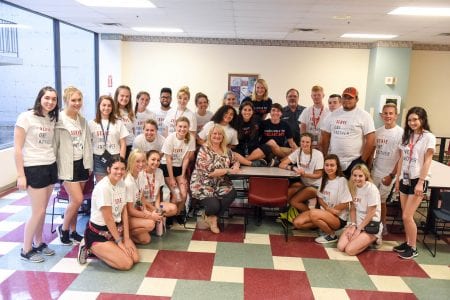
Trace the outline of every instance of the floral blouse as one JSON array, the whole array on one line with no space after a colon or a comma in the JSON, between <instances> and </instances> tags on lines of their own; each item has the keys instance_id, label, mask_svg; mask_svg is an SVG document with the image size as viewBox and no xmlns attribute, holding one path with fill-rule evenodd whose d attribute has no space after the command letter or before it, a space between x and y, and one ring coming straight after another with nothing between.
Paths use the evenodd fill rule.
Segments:
<instances>
[{"instance_id":1,"label":"floral blouse","mask_svg":"<svg viewBox=\"0 0 450 300\"><path fill-rule=\"evenodd\" d=\"M235 157L230 149L227 149L227 153L222 155L215 152L207 146L205 145L200 148L198 153L194 171L192 172L190 187L193 198L202 199L210 197L215 197L227 194L232 190L233 184L228 176L214 177L207 176L216 169L231 168L236 161Z\"/></svg>"}]
</instances>

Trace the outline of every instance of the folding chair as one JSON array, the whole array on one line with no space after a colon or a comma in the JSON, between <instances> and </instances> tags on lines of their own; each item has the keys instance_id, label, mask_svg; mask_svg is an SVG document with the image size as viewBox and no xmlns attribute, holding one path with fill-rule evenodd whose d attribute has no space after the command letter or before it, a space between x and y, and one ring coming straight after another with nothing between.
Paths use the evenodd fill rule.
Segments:
<instances>
[{"instance_id":1,"label":"folding chair","mask_svg":"<svg viewBox=\"0 0 450 300\"><path fill-rule=\"evenodd\" d=\"M284 208L287 206L288 198L288 189L289 183L287 178L254 177L249 177L248 204L254 206L255 209L256 223L258 227L261 223L263 212L262 207L277 208ZM286 242L288 239L288 229L282 225ZM246 233L246 226L248 223L248 214L245 214L244 237Z\"/></svg>"},{"instance_id":2,"label":"folding chair","mask_svg":"<svg viewBox=\"0 0 450 300\"><path fill-rule=\"evenodd\" d=\"M85 185L83 191L83 202L79 209L78 213L87 215L90 214L90 210L92 194L94 186L94 175L93 171ZM51 230L52 234L56 232L56 228L54 228L55 206L56 202L60 203L64 202L69 203L69 196L67 192L62 183L60 183L59 188L56 195L53 199L52 210ZM63 214L60 215L63 217Z\"/></svg>"},{"instance_id":3,"label":"folding chair","mask_svg":"<svg viewBox=\"0 0 450 300\"><path fill-rule=\"evenodd\" d=\"M422 242L432 255L434 257L436 256L437 242L441 235L444 235L444 230L450 230L450 227L446 228L447 223L450 223L450 192L441 192L441 207L439 208L433 209L431 213L433 214L434 220L434 228L425 230ZM427 235L430 230L435 236L434 243L434 251L432 251L428 244L426 244L425 240ZM441 223L440 227L441 231L441 234L438 233L439 227L439 223Z\"/></svg>"}]
</instances>

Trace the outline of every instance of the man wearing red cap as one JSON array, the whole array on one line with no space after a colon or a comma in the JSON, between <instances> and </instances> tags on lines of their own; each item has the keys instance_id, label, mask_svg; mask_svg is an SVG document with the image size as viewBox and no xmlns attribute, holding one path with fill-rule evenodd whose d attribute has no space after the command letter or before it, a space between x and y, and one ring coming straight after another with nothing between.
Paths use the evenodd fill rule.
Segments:
<instances>
[{"instance_id":1,"label":"man wearing red cap","mask_svg":"<svg viewBox=\"0 0 450 300\"><path fill-rule=\"evenodd\" d=\"M329 115L325 123L321 128L322 132L322 147L323 153L331 153L336 154L339 158L346 177L349 178L353 166L359 163L366 163L372 154L375 143L375 130L373 120L369 113L364 110L357 107L358 97L358 91L353 87L347 87L342 94L342 109L336 111Z\"/></svg>"}]
</instances>

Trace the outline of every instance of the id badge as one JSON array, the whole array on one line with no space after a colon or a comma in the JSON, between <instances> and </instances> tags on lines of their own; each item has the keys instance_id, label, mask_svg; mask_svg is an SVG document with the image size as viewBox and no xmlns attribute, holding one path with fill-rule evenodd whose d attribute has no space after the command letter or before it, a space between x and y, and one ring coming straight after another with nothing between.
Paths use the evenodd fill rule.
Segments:
<instances>
[{"instance_id":1,"label":"id badge","mask_svg":"<svg viewBox=\"0 0 450 300\"><path fill-rule=\"evenodd\" d=\"M319 136L317 135L313 135L312 138L312 145L317 145L318 144Z\"/></svg>"},{"instance_id":2,"label":"id badge","mask_svg":"<svg viewBox=\"0 0 450 300\"><path fill-rule=\"evenodd\" d=\"M403 174L403 184L406 185L410 185L410 181L409 174L405 172Z\"/></svg>"}]
</instances>

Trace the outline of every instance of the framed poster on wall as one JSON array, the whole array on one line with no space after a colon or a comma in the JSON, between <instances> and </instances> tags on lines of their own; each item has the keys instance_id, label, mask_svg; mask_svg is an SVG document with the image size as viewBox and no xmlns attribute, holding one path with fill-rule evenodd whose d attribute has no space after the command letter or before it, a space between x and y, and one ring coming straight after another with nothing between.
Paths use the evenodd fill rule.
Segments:
<instances>
[{"instance_id":1,"label":"framed poster on wall","mask_svg":"<svg viewBox=\"0 0 450 300\"><path fill-rule=\"evenodd\" d=\"M243 99L248 96L252 94L255 83L259 76L258 74L240 74L228 73L228 90L235 93L240 104Z\"/></svg>"}]
</instances>

